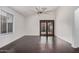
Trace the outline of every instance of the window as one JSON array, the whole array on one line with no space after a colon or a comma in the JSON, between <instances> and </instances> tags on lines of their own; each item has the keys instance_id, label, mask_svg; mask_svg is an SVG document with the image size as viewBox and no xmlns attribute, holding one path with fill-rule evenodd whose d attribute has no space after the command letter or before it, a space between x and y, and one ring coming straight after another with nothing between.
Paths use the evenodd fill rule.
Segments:
<instances>
[{"instance_id":1,"label":"window","mask_svg":"<svg viewBox=\"0 0 79 59\"><path fill-rule=\"evenodd\" d=\"M0 10L0 34L4 33L8 33L13 32L13 15L9 13L5 12L7 11Z\"/></svg>"}]
</instances>

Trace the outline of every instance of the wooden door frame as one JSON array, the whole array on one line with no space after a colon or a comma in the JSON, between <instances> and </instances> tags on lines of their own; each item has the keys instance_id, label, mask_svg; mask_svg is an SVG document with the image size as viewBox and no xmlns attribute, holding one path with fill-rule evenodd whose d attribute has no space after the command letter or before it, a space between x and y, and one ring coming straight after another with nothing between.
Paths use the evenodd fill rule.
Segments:
<instances>
[{"instance_id":1,"label":"wooden door frame","mask_svg":"<svg viewBox=\"0 0 79 59\"><path fill-rule=\"evenodd\" d=\"M40 20L40 36L54 36L54 20ZM47 29L46 31L46 35L42 35L41 32L41 22L47 22L53 22L53 34L52 35L48 35L47 33ZM46 25L48 28L47 23L46 24Z\"/></svg>"}]
</instances>

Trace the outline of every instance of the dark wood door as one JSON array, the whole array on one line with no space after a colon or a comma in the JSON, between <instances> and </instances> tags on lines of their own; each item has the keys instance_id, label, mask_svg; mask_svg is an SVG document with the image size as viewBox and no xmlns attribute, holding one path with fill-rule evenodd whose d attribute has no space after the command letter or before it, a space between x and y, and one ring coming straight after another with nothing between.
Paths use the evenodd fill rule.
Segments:
<instances>
[{"instance_id":1,"label":"dark wood door","mask_svg":"<svg viewBox=\"0 0 79 59\"><path fill-rule=\"evenodd\" d=\"M40 36L53 36L54 34L54 20L40 20Z\"/></svg>"}]
</instances>

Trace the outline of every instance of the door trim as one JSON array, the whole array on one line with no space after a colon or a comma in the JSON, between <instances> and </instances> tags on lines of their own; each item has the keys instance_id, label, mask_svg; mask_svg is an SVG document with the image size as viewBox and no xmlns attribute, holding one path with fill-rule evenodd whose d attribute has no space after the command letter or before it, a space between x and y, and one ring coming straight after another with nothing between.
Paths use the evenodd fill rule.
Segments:
<instances>
[{"instance_id":1,"label":"door trim","mask_svg":"<svg viewBox=\"0 0 79 59\"><path fill-rule=\"evenodd\" d=\"M40 36L54 36L54 20L40 20ZM46 31L46 35L42 34L41 34L41 22L46 22L46 25L48 28L47 23L48 22L53 22L53 34L52 35L48 35L47 30Z\"/></svg>"}]
</instances>

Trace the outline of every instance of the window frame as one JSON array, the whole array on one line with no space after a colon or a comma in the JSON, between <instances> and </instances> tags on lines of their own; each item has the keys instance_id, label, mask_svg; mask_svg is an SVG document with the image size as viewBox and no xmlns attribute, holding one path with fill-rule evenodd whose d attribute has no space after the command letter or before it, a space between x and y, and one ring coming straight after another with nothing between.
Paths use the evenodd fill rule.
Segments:
<instances>
[{"instance_id":1,"label":"window frame","mask_svg":"<svg viewBox=\"0 0 79 59\"><path fill-rule=\"evenodd\" d=\"M12 32L9 32L8 29L9 29L8 24L8 22L9 24L8 19L6 19L6 33L0 33L1 34L6 34L13 33L14 32L13 27L14 29L13 25L13 21L14 15L8 12L1 9L0 8L1 14L0 13L1 17L5 15L2 14L2 12L6 14L6 17L8 17L9 14L12 18L11 19L12 22L9 22L12 23ZM1 20L2 22L2 19ZM1 25L2 27L2 24Z\"/></svg>"}]
</instances>

